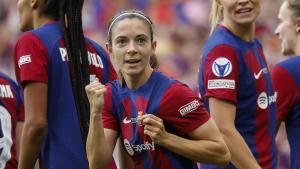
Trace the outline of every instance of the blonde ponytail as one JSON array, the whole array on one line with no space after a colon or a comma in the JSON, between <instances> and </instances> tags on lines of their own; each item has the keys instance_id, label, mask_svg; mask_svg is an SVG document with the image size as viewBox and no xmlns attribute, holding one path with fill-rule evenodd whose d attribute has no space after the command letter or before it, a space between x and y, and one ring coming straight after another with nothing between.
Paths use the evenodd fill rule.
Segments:
<instances>
[{"instance_id":1,"label":"blonde ponytail","mask_svg":"<svg viewBox=\"0 0 300 169\"><path fill-rule=\"evenodd\" d=\"M212 0L212 5L211 9L210 18L211 29L210 34L214 33L213 32L216 28L218 23L223 20L223 9L221 5L216 1L218 0Z\"/></svg>"}]
</instances>

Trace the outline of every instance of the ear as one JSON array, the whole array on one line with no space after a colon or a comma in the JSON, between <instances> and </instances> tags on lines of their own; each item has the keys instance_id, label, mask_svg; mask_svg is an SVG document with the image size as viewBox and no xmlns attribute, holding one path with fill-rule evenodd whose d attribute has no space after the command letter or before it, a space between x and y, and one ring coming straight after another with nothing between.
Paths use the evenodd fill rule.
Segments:
<instances>
[{"instance_id":1,"label":"ear","mask_svg":"<svg viewBox=\"0 0 300 169\"><path fill-rule=\"evenodd\" d=\"M113 57L112 52L112 46L108 43L106 43L106 49L110 56Z\"/></svg>"},{"instance_id":2,"label":"ear","mask_svg":"<svg viewBox=\"0 0 300 169\"><path fill-rule=\"evenodd\" d=\"M296 32L299 33L300 33L300 17L296 19Z\"/></svg>"},{"instance_id":3,"label":"ear","mask_svg":"<svg viewBox=\"0 0 300 169\"><path fill-rule=\"evenodd\" d=\"M157 46L157 41L153 41L151 45L152 50L155 51Z\"/></svg>"},{"instance_id":4,"label":"ear","mask_svg":"<svg viewBox=\"0 0 300 169\"><path fill-rule=\"evenodd\" d=\"M39 5L39 0L31 0L31 4L30 5L32 9L37 9L37 8Z\"/></svg>"}]
</instances>

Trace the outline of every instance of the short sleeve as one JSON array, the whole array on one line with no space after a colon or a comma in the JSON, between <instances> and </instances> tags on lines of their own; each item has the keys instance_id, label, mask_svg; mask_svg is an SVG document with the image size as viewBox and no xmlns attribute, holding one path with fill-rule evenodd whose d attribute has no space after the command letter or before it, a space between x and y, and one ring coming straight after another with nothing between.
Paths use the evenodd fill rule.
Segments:
<instances>
[{"instance_id":1,"label":"short sleeve","mask_svg":"<svg viewBox=\"0 0 300 169\"><path fill-rule=\"evenodd\" d=\"M162 99L160 103L158 116L168 123L175 127L179 132L179 134L184 135L194 130L202 125L208 121L210 117L208 113L203 104L202 100L198 97L196 95L191 89L182 83L176 82L171 85L164 94Z\"/></svg>"},{"instance_id":2,"label":"short sleeve","mask_svg":"<svg viewBox=\"0 0 300 169\"><path fill-rule=\"evenodd\" d=\"M297 98L297 86L295 82L291 76L285 69L278 65L276 65L273 69L271 73L272 80L274 88L274 90L277 94L277 102L276 100L277 109L276 118L278 123L282 123L281 122L286 120L287 117L289 112L294 104Z\"/></svg>"},{"instance_id":3,"label":"short sleeve","mask_svg":"<svg viewBox=\"0 0 300 169\"><path fill-rule=\"evenodd\" d=\"M37 36L36 36L32 33L28 32L23 35L18 41L15 47L14 56L16 75L18 82L23 86L21 87L25 87L26 83L26 82L33 81L37 82L48 83L48 60L47 53L45 48Z\"/></svg>"},{"instance_id":4,"label":"short sleeve","mask_svg":"<svg viewBox=\"0 0 300 169\"><path fill-rule=\"evenodd\" d=\"M104 96L104 106L102 110L102 115L103 127L105 128L112 129L116 131L118 131L118 122L114 115L113 116L112 99L112 92L110 84L108 83L106 86L107 91L106 92Z\"/></svg>"},{"instance_id":5,"label":"short sleeve","mask_svg":"<svg viewBox=\"0 0 300 169\"><path fill-rule=\"evenodd\" d=\"M218 45L211 50L206 57L203 71L204 83L204 87L206 91L205 96L208 97L213 97L230 101L236 104L237 100L238 74L238 57L236 51L231 46L227 45Z\"/></svg>"}]
</instances>

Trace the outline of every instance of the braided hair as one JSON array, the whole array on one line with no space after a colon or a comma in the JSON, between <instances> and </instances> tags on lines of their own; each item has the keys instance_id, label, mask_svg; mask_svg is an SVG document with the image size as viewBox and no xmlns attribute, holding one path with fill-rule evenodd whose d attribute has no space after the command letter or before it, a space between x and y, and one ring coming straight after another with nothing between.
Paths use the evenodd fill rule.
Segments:
<instances>
[{"instance_id":1,"label":"braided hair","mask_svg":"<svg viewBox=\"0 0 300 169\"><path fill-rule=\"evenodd\" d=\"M87 51L85 43L85 39L83 34L82 23L82 11L84 0L44 0L45 8L44 14L56 20L60 21L69 60L69 66L73 92L77 110L77 114L80 125L81 133L83 142L85 147L88 132L89 124L90 111L89 110L89 103L84 88L89 82L89 72Z\"/></svg>"}]
</instances>

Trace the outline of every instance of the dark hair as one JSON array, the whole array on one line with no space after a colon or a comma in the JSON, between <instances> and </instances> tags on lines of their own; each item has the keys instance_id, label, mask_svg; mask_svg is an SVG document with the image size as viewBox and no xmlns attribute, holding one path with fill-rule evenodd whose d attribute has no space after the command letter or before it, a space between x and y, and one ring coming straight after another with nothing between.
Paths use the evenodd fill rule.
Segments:
<instances>
[{"instance_id":1,"label":"dark hair","mask_svg":"<svg viewBox=\"0 0 300 169\"><path fill-rule=\"evenodd\" d=\"M153 23L150 18L141 11L135 10L124 10L126 11L122 11L113 16L113 17L109 23L108 30L108 35L107 39L109 44L112 45L112 31L115 24L120 21L127 18L131 19L133 18L137 18L139 19L148 25L150 32L150 39L152 43L154 39ZM159 67L157 57L155 54L150 56L150 65L153 69L157 69ZM125 81L121 72L119 70L119 80L121 84L121 85L125 84Z\"/></svg>"},{"instance_id":2,"label":"dark hair","mask_svg":"<svg viewBox=\"0 0 300 169\"><path fill-rule=\"evenodd\" d=\"M81 133L83 142L85 147L88 132L89 124L90 111L89 104L84 88L89 82L89 72L87 51L82 26L82 9L84 0L44 0L45 7L44 10L44 14L49 17L53 18L60 21L69 60L69 66L73 92L77 110L77 114L80 125Z\"/></svg>"}]
</instances>

